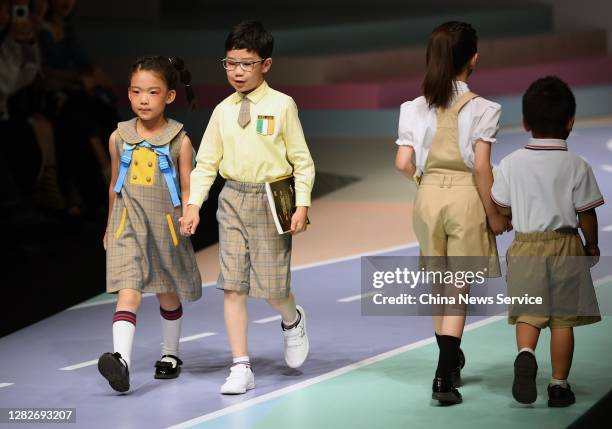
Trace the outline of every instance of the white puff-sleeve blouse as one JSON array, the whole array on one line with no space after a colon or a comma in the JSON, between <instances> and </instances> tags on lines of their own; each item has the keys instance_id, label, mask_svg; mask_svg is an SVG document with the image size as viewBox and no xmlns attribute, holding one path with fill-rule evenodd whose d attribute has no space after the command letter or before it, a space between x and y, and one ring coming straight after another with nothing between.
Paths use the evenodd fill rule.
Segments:
<instances>
[{"instance_id":1,"label":"white puff-sleeve blouse","mask_svg":"<svg viewBox=\"0 0 612 429\"><path fill-rule=\"evenodd\" d=\"M458 133L460 152L467 168L472 171L474 164L474 145L476 141L481 140L492 143L496 141L495 137L499 129L499 122L501 114L501 105L481 97L477 97L468 102L459 113L458 122ZM417 171L419 175L423 173L428 155L437 126L436 110L428 107L426 99L422 96L410 101L401 104L397 145L408 145L414 147ZM451 106L460 96L469 91L467 84L461 81L456 81L454 95L451 101Z\"/></svg>"}]
</instances>

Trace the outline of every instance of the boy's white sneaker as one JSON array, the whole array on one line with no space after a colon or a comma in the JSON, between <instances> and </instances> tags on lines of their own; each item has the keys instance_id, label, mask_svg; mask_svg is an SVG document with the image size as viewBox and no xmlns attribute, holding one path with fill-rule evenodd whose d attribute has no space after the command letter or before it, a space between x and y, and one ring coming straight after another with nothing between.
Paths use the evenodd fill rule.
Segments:
<instances>
[{"instance_id":1,"label":"boy's white sneaker","mask_svg":"<svg viewBox=\"0 0 612 429\"><path fill-rule=\"evenodd\" d=\"M306 316L304 310L301 306L297 305L296 308L300 315L300 322L293 328L286 330L283 327L284 347L284 354L287 365L291 368L297 368L301 366L307 358L309 351L309 342L306 329Z\"/></svg>"},{"instance_id":2,"label":"boy's white sneaker","mask_svg":"<svg viewBox=\"0 0 612 429\"><path fill-rule=\"evenodd\" d=\"M245 365L235 365L230 368L230 375L226 378L226 382L221 386L220 391L221 394L243 394L250 390L255 388L254 375L251 369Z\"/></svg>"}]
</instances>

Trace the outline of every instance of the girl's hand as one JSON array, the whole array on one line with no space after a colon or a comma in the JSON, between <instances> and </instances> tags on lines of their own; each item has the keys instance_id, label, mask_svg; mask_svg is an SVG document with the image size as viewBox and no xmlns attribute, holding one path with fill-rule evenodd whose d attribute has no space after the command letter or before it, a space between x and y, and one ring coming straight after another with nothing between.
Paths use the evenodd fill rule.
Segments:
<instances>
[{"instance_id":1,"label":"girl's hand","mask_svg":"<svg viewBox=\"0 0 612 429\"><path fill-rule=\"evenodd\" d=\"M507 217L497 213L487 218L488 223L491 230L495 235L499 235L507 231L512 231L512 225L508 217Z\"/></svg>"},{"instance_id":2,"label":"girl's hand","mask_svg":"<svg viewBox=\"0 0 612 429\"><path fill-rule=\"evenodd\" d=\"M296 211L292 216L291 229L291 234L294 235L305 231L307 227L307 217L308 207L298 207Z\"/></svg>"},{"instance_id":3,"label":"girl's hand","mask_svg":"<svg viewBox=\"0 0 612 429\"><path fill-rule=\"evenodd\" d=\"M103 238L103 245L105 252L107 249L107 243L108 237L107 239L108 234L108 230L105 230L105 232Z\"/></svg>"}]
</instances>

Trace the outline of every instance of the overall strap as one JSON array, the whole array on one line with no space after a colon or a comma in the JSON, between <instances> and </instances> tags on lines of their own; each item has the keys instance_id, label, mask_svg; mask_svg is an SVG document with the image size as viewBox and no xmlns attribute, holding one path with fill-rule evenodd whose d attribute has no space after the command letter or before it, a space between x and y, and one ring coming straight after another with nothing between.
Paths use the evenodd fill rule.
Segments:
<instances>
[{"instance_id":1,"label":"overall strap","mask_svg":"<svg viewBox=\"0 0 612 429\"><path fill-rule=\"evenodd\" d=\"M454 113L458 115L462 108L470 101L475 98L479 97L478 95L472 92L468 91L457 99L457 100L449 109L449 111Z\"/></svg>"},{"instance_id":2,"label":"overall strap","mask_svg":"<svg viewBox=\"0 0 612 429\"><path fill-rule=\"evenodd\" d=\"M424 174L431 173L440 173L444 174L461 173L468 173L469 170L465 163L461 154L459 143L459 130L458 115L462 108L470 101L478 96L476 93L468 92L459 97L451 106L445 109L436 109L437 123L437 128L434 136L432 142L425 165Z\"/></svg>"}]
</instances>

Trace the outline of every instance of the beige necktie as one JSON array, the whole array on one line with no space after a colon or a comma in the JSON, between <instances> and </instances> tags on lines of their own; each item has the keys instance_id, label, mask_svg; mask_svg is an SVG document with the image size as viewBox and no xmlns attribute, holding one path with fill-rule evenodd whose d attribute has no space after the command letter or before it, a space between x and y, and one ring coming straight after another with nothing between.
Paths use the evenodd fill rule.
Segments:
<instances>
[{"instance_id":1,"label":"beige necktie","mask_svg":"<svg viewBox=\"0 0 612 429\"><path fill-rule=\"evenodd\" d=\"M251 119L250 116L250 104L249 100L245 95L242 100L238 118L238 124L243 128L249 123Z\"/></svg>"}]
</instances>

